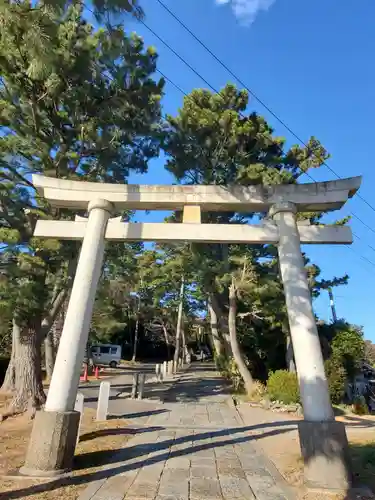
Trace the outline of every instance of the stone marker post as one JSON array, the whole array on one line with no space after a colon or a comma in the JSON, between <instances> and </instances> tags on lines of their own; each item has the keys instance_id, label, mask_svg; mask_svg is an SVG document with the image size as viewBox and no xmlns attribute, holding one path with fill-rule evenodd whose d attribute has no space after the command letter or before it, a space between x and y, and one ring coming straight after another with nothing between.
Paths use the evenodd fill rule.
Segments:
<instances>
[{"instance_id":1,"label":"stone marker post","mask_svg":"<svg viewBox=\"0 0 375 500\"><path fill-rule=\"evenodd\" d=\"M83 416L84 408L84 395L81 393L77 393L77 395L74 410L80 413L79 425L77 435L76 444L78 444L80 435L80 430Z\"/></svg>"},{"instance_id":2,"label":"stone marker post","mask_svg":"<svg viewBox=\"0 0 375 500\"><path fill-rule=\"evenodd\" d=\"M113 208L113 204L105 200L98 199L89 203L88 208L89 215L68 307L55 364L44 411L37 412L35 418L24 467L19 471L24 474L41 476L59 475L71 469L77 437L80 414L74 410L81 369L88 337L89 329L98 281L101 273L104 254L105 235L107 224Z\"/></svg>"},{"instance_id":3,"label":"stone marker post","mask_svg":"<svg viewBox=\"0 0 375 500\"><path fill-rule=\"evenodd\" d=\"M296 206L288 201L273 206L270 212L277 224L280 234L278 247L279 261L287 307L290 330L299 383L300 393L305 419L298 424L301 449L305 464L305 478L307 485L323 488L345 490L351 485L351 476L348 455L348 444L344 424L335 421L331 402L318 333L312 306L312 301L300 245L300 241L296 218Z\"/></svg>"},{"instance_id":4,"label":"stone marker post","mask_svg":"<svg viewBox=\"0 0 375 500\"><path fill-rule=\"evenodd\" d=\"M159 383L161 380L161 366L160 364L156 364L155 368L156 378Z\"/></svg>"},{"instance_id":5,"label":"stone marker post","mask_svg":"<svg viewBox=\"0 0 375 500\"><path fill-rule=\"evenodd\" d=\"M168 363L168 375L173 375L173 360L170 360Z\"/></svg>"},{"instance_id":6,"label":"stone marker post","mask_svg":"<svg viewBox=\"0 0 375 500\"><path fill-rule=\"evenodd\" d=\"M140 373L139 376L138 395L138 400L140 400L143 398L144 388L146 378L146 374L144 373Z\"/></svg>"},{"instance_id":7,"label":"stone marker post","mask_svg":"<svg viewBox=\"0 0 375 500\"><path fill-rule=\"evenodd\" d=\"M134 373L133 375L133 379L131 397L133 399L135 399L138 391L139 377L139 373Z\"/></svg>"},{"instance_id":8,"label":"stone marker post","mask_svg":"<svg viewBox=\"0 0 375 500\"><path fill-rule=\"evenodd\" d=\"M96 417L97 422L98 421L103 421L107 420L108 410L110 391L110 382L101 382L100 387L98 401Z\"/></svg>"},{"instance_id":9,"label":"stone marker post","mask_svg":"<svg viewBox=\"0 0 375 500\"><path fill-rule=\"evenodd\" d=\"M166 379L167 378L168 370L168 366L167 361L164 361L163 365L162 370L163 379Z\"/></svg>"}]
</instances>

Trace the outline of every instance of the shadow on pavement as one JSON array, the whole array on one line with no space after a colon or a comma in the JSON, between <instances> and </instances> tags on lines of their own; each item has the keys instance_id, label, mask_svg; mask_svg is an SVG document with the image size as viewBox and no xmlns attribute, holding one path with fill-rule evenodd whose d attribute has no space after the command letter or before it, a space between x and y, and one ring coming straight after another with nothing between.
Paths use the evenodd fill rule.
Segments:
<instances>
[{"instance_id":1,"label":"shadow on pavement","mask_svg":"<svg viewBox=\"0 0 375 500\"><path fill-rule=\"evenodd\" d=\"M127 435L132 435L141 434L149 432L155 432L159 431L164 430L164 427L151 427L143 428L123 427L125 428L107 429L103 429L87 433L81 435L79 441L82 442L91 440L100 437L120 434Z\"/></svg>"},{"instance_id":2,"label":"shadow on pavement","mask_svg":"<svg viewBox=\"0 0 375 500\"><path fill-rule=\"evenodd\" d=\"M107 418L109 419L133 419L138 418L160 414L170 412L170 410L164 409L159 409L155 410L141 411L140 412L125 414L120 415L112 414Z\"/></svg>"},{"instance_id":3,"label":"shadow on pavement","mask_svg":"<svg viewBox=\"0 0 375 500\"><path fill-rule=\"evenodd\" d=\"M206 450L257 440L274 435L289 432L294 429L293 422L275 424L282 428L269 430L262 434L249 435L207 443L199 444L199 441L210 438L224 437L229 438L233 435L271 426L273 424L264 424L252 426L200 433L193 436L185 436L178 438L131 446L116 450L108 450L96 451L80 455L75 458L75 470L86 469L89 462L91 467L97 467L106 465L106 469L95 472L90 472L69 479L55 480L48 483L24 488L14 491L10 491L0 495L0 499L5 500L23 499L36 494L51 491L65 485L74 485L87 484L93 481L105 479L133 470L139 469L147 465L173 458ZM182 444L192 440L194 445L187 448L170 451L171 446ZM163 453L145 459L147 454L159 451ZM121 464L109 469L108 464ZM126 463L126 461L139 458L136 462Z\"/></svg>"},{"instance_id":4,"label":"shadow on pavement","mask_svg":"<svg viewBox=\"0 0 375 500\"><path fill-rule=\"evenodd\" d=\"M200 400L211 399L213 400L218 397L225 398L231 396L231 387L220 378L216 377L206 377L204 380L196 378L188 373L185 373L177 383L172 386L165 396L164 401L169 402L181 402L183 403L196 402Z\"/></svg>"}]
</instances>

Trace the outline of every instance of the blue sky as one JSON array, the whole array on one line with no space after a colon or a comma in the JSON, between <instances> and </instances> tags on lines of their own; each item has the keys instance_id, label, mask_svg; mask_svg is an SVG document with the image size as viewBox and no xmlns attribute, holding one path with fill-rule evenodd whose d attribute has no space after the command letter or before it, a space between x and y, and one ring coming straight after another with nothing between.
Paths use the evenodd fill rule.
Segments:
<instances>
[{"instance_id":1,"label":"blue sky","mask_svg":"<svg viewBox=\"0 0 375 500\"><path fill-rule=\"evenodd\" d=\"M162 0L182 20L280 117L306 142L311 135L316 136L333 156L327 163L342 177L364 175L360 194L375 207L373 162L371 144L373 133L375 74L374 58L375 46L374 24L375 16L375 2L364 0L358 3L320 0L305 2L296 0ZM350 285L335 290L338 315L365 327L365 336L375 342L375 331L372 313L375 270L375 239L375 212L356 196L337 216L341 217L352 212L373 228L374 233L355 219L350 223L358 238L350 249L337 246L310 246L307 250L313 261L321 267L325 278L346 274L350 274ZM147 25L166 41L215 87L220 88L233 79L207 52L203 50L160 5L157 0L143 0ZM129 30L134 30L144 37L146 43L156 47L160 56L158 67L186 92L206 85L141 24L126 20ZM152 183L169 183L173 181L163 167L164 158L152 162L148 175L130 177L130 182ZM168 83L163 103L165 112L174 114L182 102L183 95ZM287 138L289 144L296 143L294 138L253 99L250 106L267 118L277 134ZM315 302L315 308L320 317L329 320L330 314L328 295L324 295ZM316 180L330 180L336 177L324 166L312 174ZM362 256L372 261L374 265L362 260Z\"/></svg>"}]
</instances>

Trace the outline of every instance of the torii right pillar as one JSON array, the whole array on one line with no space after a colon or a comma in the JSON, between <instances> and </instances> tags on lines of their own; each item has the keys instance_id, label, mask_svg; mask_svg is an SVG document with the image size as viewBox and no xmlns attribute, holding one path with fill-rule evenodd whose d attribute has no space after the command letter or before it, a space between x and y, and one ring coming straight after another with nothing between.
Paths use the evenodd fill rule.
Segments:
<instances>
[{"instance_id":1,"label":"torii right pillar","mask_svg":"<svg viewBox=\"0 0 375 500\"><path fill-rule=\"evenodd\" d=\"M305 482L308 487L347 491L352 483L352 479L347 438L344 424L335 420L331 403L318 332L312 307L312 300L300 245L300 239L296 219L297 208L293 203L283 202L271 207L270 213L279 228L279 241L278 245L279 263L286 301L291 337L293 346L304 418L298 425L301 450L304 461Z\"/></svg>"}]
</instances>

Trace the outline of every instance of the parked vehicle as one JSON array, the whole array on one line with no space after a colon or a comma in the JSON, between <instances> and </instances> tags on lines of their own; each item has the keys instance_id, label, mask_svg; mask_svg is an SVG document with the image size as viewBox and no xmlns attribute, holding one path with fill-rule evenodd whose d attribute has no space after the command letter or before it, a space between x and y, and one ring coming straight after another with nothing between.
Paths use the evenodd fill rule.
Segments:
<instances>
[{"instance_id":1,"label":"parked vehicle","mask_svg":"<svg viewBox=\"0 0 375 500\"><path fill-rule=\"evenodd\" d=\"M116 368L120 364L121 358L121 345L105 344L97 344L92 346L91 347L91 353L93 362L95 366L103 365L104 366L108 366L112 368Z\"/></svg>"},{"instance_id":2,"label":"parked vehicle","mask_svg":"<svg viewBox=\"0 0 375 500\"><path fill-rule=\"evenodd\" d=\"M202 346L202 348L201 349L197 348L191 352L191 358L192 360L201 361L205 361L211 359L212 356L210 351L207 346Z\"/></svg>"}]
</instances>

